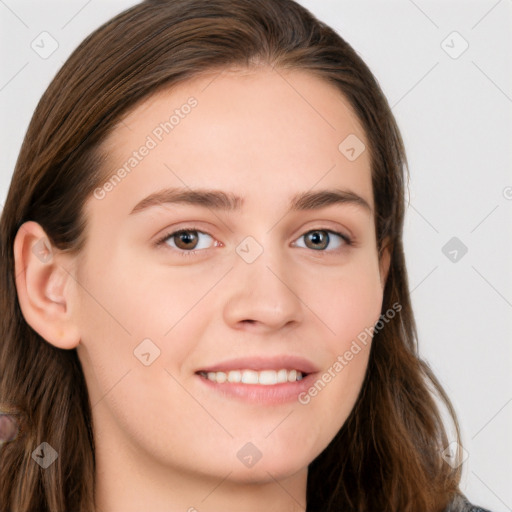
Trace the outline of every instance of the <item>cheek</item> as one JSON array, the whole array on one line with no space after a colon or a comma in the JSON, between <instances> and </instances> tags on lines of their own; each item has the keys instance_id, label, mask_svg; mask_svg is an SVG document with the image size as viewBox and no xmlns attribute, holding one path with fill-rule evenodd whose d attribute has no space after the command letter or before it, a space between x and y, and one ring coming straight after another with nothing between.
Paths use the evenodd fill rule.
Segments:
<instances>
[{"instance_id":1,"label":"cheek","mask_svg":"<svg viewBox=\"0 0 512 512\"><path fill-rule=\"evenodd\" d=\"M158 356L160 342L163 332L171 327L170 319L166 322L165 310L152 293L151 288L142 278L140 269L136 268L114 247L89 247L83 258L77 274L77 280L80 284L77 311L78 322L81 333L81 342L78 350L86 377L93 404L99 401L122 380L128 375L127 379L132 381L136 371L142 369L149 370L141 377L146 378L150 376L153 369L142 364L140 359L142 355L137 352L138 347L144 348L144 353L150 352L150 358ZM147 340L155 340L154 344Z\"/></svg>"},{"instance_id":2,"label":"cheek","mask_svg":"<svg viewBox=\"0 0 512 512\"><path fill-rule=\"evenodd\" d=\"M327 363L318 377L314 385L303 398L302 403L309 404L318 411L324 411L320 415L330 426L332 436L340 428L352 410L360 390L367 368L374 327L380 316L382 305L382 290L377 260L369 256L339 270L338 275L317 281L317 285L324 284L317 288L314 301L315 309L322 324L324 348L329 355Z\"/></svg>"},{"instance_id":3,"label":"cheek","mask_svg":"<svg viewBox=\"0 0 512 512\"><path fill-rule=\"evenodd\" d=\"M173 326L175 313L179 312L183 303L187 303L187 287L178 282L174 284L152 274L150 265L129 257L125 250L92 248L89 253L79 274L79 281L82 286L80 313L84 330L92 335L105 332L115 340L129 337L133 343L148 337L159 338ZM169 306L175 304L174 309Z\"/></svg>"},{"instance_id":4,"label":"cheek","mask_svg":"<svg viewBox=\"0 0 512 512\"><path fill-rule=\"evenodd\" d=\"M148 264L141 263L141 259L130 257L126 250L118 250L114 247L90 247L76 276L79 283L79 303L77 309L82 337L81 350L84 372L89 376L88 380L93 403L99 400L129 373L127 381L137 382L141 390L150 391L170 378L162 369L168 368L179 377L184 363L200 338L201 329L205 329L207 301L202 299L219 277L210 273L191 280L185 277L185 267L155 270Z\"/></svg>"},{"instance_id":5,"label":"cheek","mask_svg":"<svg viewBox=\"0 0 512 512\"><path fill-rule=\"evenodd\" d=\"M346 350L352 340L357 338L360 333L375 325L381 312L383 294L377 260L369 254L368 255L352 262L335 273L325 274L323 279L317 277L315 284L317 291L311 290L311 295L315 297L314 304L319 317L329 329L331 335L326 337L330 346L338 350Z\"/></svg>"}]
</instances>

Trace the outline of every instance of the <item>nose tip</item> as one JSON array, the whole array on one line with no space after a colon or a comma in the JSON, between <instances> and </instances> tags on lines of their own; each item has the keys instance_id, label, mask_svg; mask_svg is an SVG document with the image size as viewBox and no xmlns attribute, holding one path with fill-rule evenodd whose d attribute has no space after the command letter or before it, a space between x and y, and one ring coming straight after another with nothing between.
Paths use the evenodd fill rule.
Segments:
<instances>
[{"instance_id":1,"label":"nose tip","mask_svg":"<svg viewBox=\"0 0 512 512\"><path fill-rule=\"evenodd\" d=\"M287 325L300 322L303 316L302 303L287 281L291 281L280 264L277 270L272 269L264 260L263 254L257 261L240 270L241 271L231 278L238 280L237 284L230 288L231 291L224 310L225 321L233 327L237 328L262 329L269 329L273 330L280 329ZM280 271L285 275L279 276Z\"/></svg>"},{"instance_id":2,"label":"nose tip","mask_svg":"<svg viewBox=\"0 0 512 512\"><path fill-rule=\"evenodd\" d=\"M303 302L299 299L297 287L300 283L293 274L294 270L287 259L287 252L282 246L282 240L276 240L266 232L268 226L262 224L262 231L254 232L244 238L237 246L234 269L230 276L230 281L224 308L224 319L226 323L237 329L248 329L252 331L260 331L280 329L290 324L301 322L303 317Z\"/></svg>"}]
</instances>

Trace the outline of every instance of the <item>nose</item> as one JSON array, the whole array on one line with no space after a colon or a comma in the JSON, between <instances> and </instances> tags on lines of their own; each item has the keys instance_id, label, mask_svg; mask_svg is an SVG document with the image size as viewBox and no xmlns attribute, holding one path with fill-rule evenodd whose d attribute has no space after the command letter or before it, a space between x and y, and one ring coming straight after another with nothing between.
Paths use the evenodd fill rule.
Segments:
<instances>
[{"instance_id":1,"label":"nose","mask_svg":"<svg viewBox=\"0 0 512 512\"><path fill-rule=\"evenodd\" d=\"M293 274L293 269L280 249L271 250L266 246L263 251L253 262L249 263L241 257L236 256L234 269L231 273L224 310L224 320L231 327L237 329L249 329L253 332L268 332L281 329L286 326L300 323L303 319L305 306L300 297L300 290L298 290L298 281Z\"/></svg>"}]
</instances>

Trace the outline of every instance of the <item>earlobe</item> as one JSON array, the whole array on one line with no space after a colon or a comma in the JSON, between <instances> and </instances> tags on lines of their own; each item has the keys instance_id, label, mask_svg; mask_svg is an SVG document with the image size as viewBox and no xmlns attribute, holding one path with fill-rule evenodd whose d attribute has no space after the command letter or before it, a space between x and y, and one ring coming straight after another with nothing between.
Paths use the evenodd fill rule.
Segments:
<instances>
[{"instance_id":1,"label":"earlobe","mask_svg":"<svg viewBox=\"0 0 512 512\"><path fill-rule=\"evenodd\" d=\"M390 244L390 240L387 236L382 243L382 248L380 252L379 265L381 281L381 286L383 290L384 290L387 279L389 272L391 257L392 248Z\"/></svg>"},{"instance_id":2,"label":"earlobe","mask_svg":"<svg viewBox=\"0 0 512 512\"><path fill-rule=\"evenodd\" d=\"M27 322L37 333L47 341L58 348L65 349L75 348L80 343L80 336L72 314L74 310L72 302L74 297L75 283L65 264L69 265L70 261L69 256L65 256L52 246L43 228L37 223L30 221L21 226L16 236L14 244L14 250L16 285L20 307Z\"/></svg>"}]
</instances>

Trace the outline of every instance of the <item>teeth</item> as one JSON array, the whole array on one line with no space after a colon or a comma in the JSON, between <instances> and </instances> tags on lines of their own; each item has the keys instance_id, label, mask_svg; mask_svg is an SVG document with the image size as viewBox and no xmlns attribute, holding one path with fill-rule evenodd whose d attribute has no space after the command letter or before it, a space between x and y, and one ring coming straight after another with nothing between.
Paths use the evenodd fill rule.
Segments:
<instances>
[{"instance_id":1,"label":"teeth","mask_svg":"<svg viewBox=\"0 0 512 512\"><path fill-rule=\"evenodd\" d=\"M245 384L258 384L259 378L258 372L250 370L246 370L242 372L242 378L241 382ZM229 380L229 375L228 378Z\"/></svg>"},{"instance_id":2,"label":"teeth","mask_svg":"<svg viewBox=\"0 0 512 512\"><path fill-rule=\"evenodd\" d=\"M227 382L234 383L273 385L278 383L295 382L301 380L303 376L302 372L295 370L280 369L279 371L271 370L256 371L252 370L238 370L226 372L200 372L201 375L214 382L221 383Z\"/></svg>"}]
</instances>

